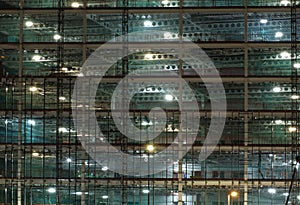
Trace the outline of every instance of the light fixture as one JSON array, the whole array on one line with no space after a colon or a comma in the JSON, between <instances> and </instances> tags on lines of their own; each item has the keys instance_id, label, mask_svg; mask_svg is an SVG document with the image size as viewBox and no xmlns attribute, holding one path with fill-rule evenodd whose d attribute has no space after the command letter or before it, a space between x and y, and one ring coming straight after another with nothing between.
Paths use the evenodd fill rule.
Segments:
<instances>
[{"instance_id":1,"label":"light fixture","mask_svg":"<svg viewBox=\"0 0 300 205\"><path fill-rule=\"evenodd\" d=\"M32 155L34 157L38 157L39 155L39 153L35 152L33 152Z\"/></svg>"},{"instance_id":2,"label":"light fixture","mask_svg":"<svg viewBox=\"0 0 300 205\"><path fill-rule=\"evenodd\" d=\"M38 90L37 87L33 86L31 87L29 87L29 91L34 92L36 92Z\"/></svg>"},{"instance_id":3,"label":"light fixture","mask_svg":"<svg viewBox=\"0 0 300 205\"><path fill-rule=\"evenodd\" d=\"M70 163L72 162L72 159L68 157L66 160L69 164Z\"/></svg>"},{"instance_id":4,"label":"light fixture","mask_svg":"<svg viewBox=\"0 0 300 205\"><path fill-rule=\"evenodd\" d=\"M154 151L155 147L151 144L146 146L148 147L146 149L150 152Z\"/></svg>"},{"instance_id":5,"label":"light fixture","mask_svg":"<svg viewBox=\"0 0 300 205\"><path fill-rule=\"evenodd\" d=\"M152 27L153 26L151 21L147 20L144 21L144 26L147 27Z\"/></svg>"},{"instance_id":6,"label":"light fixture","mask_svg":"<svg viewBox=\"0 0 300 205\"><path fill-rule=\"evenodd\" d=\"M145 189L141 191L144 192L142 193L146 194L150 193L150 190Z\"/></svg>"},{"instance_id":7,"label":"light fixture","mask_svg":"<svg viewBox=\"0 0 300 205\"><path fill-rule=\"evenodd\" d=\"M291 2L289 0L283 0L279 3L282 5L288 6L287 5Z\"/></svg>"},{"instance_id":8,"label":"light fixture","mask_svg":"<svg viewBox=\"0 0 300 205\"><path fill-rule=\"evenodd\" d=\"M164 0L161 2L164 6L165 5L169 4L169 0Z\"/></svg>"},{"instance_id":9,"label":"light fixture","mask_svg":"<svg viewBox=\"0 0 300 205\"><path fill-rule=\"evenodd\" d=\"M280 32L276 32L275 34L275 38L279 38L283 37L283 33L279 31Z\"/></svg>"},{"instance_id":10,"label":"light fixture","mask_svg":"<svg viewBox=\"0 0 300 205\"><path fill-rule=\"evenodd\" d=\"M296 132L297 130L297 128L295 127L289 127L288 130L290 132Z\"/></svg>"},{"instance_id":11,"label":"light fixture","mask_svg":"<svg viewBox=\"0 0 300 205\"><path fill-rule=\"evenodd\" d=\"M31 125L35 126L34 125L36 124L35 121L30 119L29 121L28 119L28 124Z\"/></svg>"},{"instance_id":12,"label":"light fixture","mask_svg":"<svg viewBox=\"0 0 300 205\"><path fill-rule=\"evenodd\" d=\"M166 94L164 98L165 98L166 101L172 101L173 100L173 96L169 94Z\"/></svg>"},{"instance_id":13,"label":"light fixture","mask_svg":"<svg viewBox=\"0 0 300 205\"><path fill-rule=\"evenodd\" d=\"M61 127L57 129L59 130L58 131L62 133L67 133L68 131L65 127Z\"/></svg>"},{"instance_id":14,"label":"light fixture","mask_svg":"<svg viewBox=\"0 0 300 205\"><path fill-rule=\"evenodd\" d=\"M275 124L278 125L283 125L284 123L284 121L280 120L275 120Z\"/></svg>"},{"instance_id":15,"label":"light fixture","mask_svg":"<svg viewBox=\"0 0 300 205\"><path fill-rule=\"evenodd\" d=\"M36 61L40 61L42 58L42 56L38 55L34 55L32 58L32 60Z\"/></svg>"},{"instance_id":16,"label":"light fixture","mask_svg":"<svg viewBox=\"0 0 300 205\"><path fill-rule=\"evenodd\" d=\"M80 4L77 2L72 2L71 7L74 8L79 8Z\"/></svg>"},{"instance_id":17,"label":"light fixture","mask_svg":"<svg viewBox=\"0 0 300 205\"><path fill-rule=\"evenodd\" d=\"M273 88L273 92L277 93L281 91L281 88L277 86Z\"/></svg>"},{"instance_id":18,"label":"light fixture","mask_svg":"<svg viewBox=\"0 0 300 205\"><path fill-rule=\"evenodd\" d=\"M50 193L55 193L56 191L56 189L54 188L49 188L47 191Z\"/></svg>"},{"instance_id":19,"label":"light fixture","mask_svg":"<svg viewBox=\"0 0 300 205\"><path fill-rule=\"evenodd\" d=\"M238 192L234 190L230 192L230 196L233 197L237 197L238 196Z\"/></svg>"},{"instance_id":20,"label":"light fixture","mask_svg":"<svg viewBox=\"0 0 300 205\"><path fill-rule=\"evenodd\" d=\"M165 32L164 35L164 39L172 39L172 34L169 32Z\"/></svg>"},{"instance_id":21,"label":"light fixture","mask_svg":"<svg viewBox=\"0 0 300 205\"><path fill-rule=\"evenodd\" d=\"M147 60L152 60L154 55L150 53L146 54L145 54L144 58Z\"/></svg>"},{"instance_id":22,"label":"light fixture","mask_svg":"<svg viewBox=\"0 0 300 205\"><path fill-rule=\"evenodd\" d=\"M60 95L59 100L64 101L67 99L63 96L61 96Z\"/></svg>"},{"instance_id":23,"label":"light fixture","mask_svg":"<svg viewBox=\"0 0 300 205\"><path fill-rule=\"evenodd\" d=\"M103 168L102 166L102 171L107 171L108 169L107 165L106 167L105 165Z\"/></svg>"},{"instance_id":24,"label":"light fixture","mask_svg":"<svg viewBox=\"0 0 300 205\"><path fill-rule=\"evenodd\" d=\"M276 192L276 189L274 188L269 188L268 191L268 193L273 194L277 193Z\"/></svg>"},{"instance_id":25,"label":"light fixture","mask_svg":"<svg viewBox=\"0 0 300 205\"><path fill-rule=\"evenodd\" d=\"M300 67L300 63L296 63L292 66L295 66L293 67L299 69Z\"/></svg>"},{"instance_id":26,"label":"light fixture","mask_svg":"<svg viewBox=\"0 0 300 205\"><path fill-rule=\"evenodd\" d=\"M61 39L61 35L57 34L56 34L53 36L54 40L60 40Z\"/></svg>"},{"instance_id":27,"label":"light fixture","mask_svg":"<svg viewBox=\"0 0 300 205\"><path fill-rule=\"evenodd\" d=\"M299 99L299 96L297 95L293 95L292 94L291 99L295 100Z\"/></svg>"},{"instance_id":28,"label":"light fixture","mask_svg":"<svg viewBox=\"0 0 300 205\"><path fill-rule=\"evenodd\" d=\"M154 124L150 121L143 120L141 123L142 126L149 126Z\"/></svg>"},{"instance_id":29,"label":"light fixture","mask_svg":"<svg viewBox=\"0 0 300 205\"><path fill-rule=\"evenodd\" d=\"M265 24L269 21L266 19L262 19L261 18L260 23Z\"/></svg>"},{"instance_id":30,"label":"light fixture","mask_svg":"<svg viewBox=\"0 0 300 205\"><path fill-rule=\"evenodd\" d=\"M76 192L75 193L75 194L80 196L80 195L84 194L80 191ZM85 194L88 194L88 192L85 192Z\"/></svg>"},{"instance_id":31,"label":"light fixture","mask_svg":"<svg viewBox=\"0 0 300 205\"><path fill-rule=\"evenodd\" d=\"M288 51L284 51L280 53L280 56L283 58L289 58L290 57L290 53L286 52Z\"/></svg>"},{"instance_id":32,"label":"light fixture","mask_svg":"<svg viewBox=\"0 0 300 205\"><path fill-rule=\"evenodd\" d=\"M104 199L108 199L110 197L107 195L103 195L102 198Z\"/></svg>"},{"instance_id":33,"label":"light fixture","mask_svg":"<svg viewBox=\"0 0 300 205\"><path fill-rule=\"evenodd\" d=\"M34 25L32 21L26 21L25 24L26 27L32 27Z\"/></svg>"},{"instance_id":34,"label":"light fixture","mask_svg":"<svg viewBox=\"0 0 300 205\"><path fill-rule=\"evenodd\" d=\"M61 70L66 72L67 70L68 72L68 68L66 67L62 67Z\"/></svg>"}]
</instances>

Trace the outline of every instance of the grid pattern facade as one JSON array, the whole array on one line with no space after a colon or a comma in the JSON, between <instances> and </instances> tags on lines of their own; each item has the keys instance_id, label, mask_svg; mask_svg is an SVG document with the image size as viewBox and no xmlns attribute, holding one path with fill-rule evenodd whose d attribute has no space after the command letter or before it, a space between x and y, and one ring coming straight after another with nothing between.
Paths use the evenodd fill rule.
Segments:
<instances>
[{"instance_id":1,"label":"grid pattern facade","mask_svg":"<svg viewBox=\"0 0 300 205\"><path fill-rule=\"evenodd\" d=\"M87 0L0 0L0 153L0 204L34 205L43 204L117 205L121 204L136 205L184 205L255 205L284 204L288 197L291 204L300 204L300 197L297 170L294 180L292 180L298 148L298 71L300 67L297 44L299 37L298 26L298 1L262 0L125 0L107 0L103 1ZM171 50L164 53L155 53L141 48L133 54L116 62L106 71L104 81L96 96L95 109L98 124L104 134L103 138L119 149L133 155L139 155L142 160L149 160L153 155L172 143L180 128L180 112L178 102L166 100L159 83L144 85L130 103L130 119L138 129L147 129L158 122L149 120L148 112L155 106L165 109L167 121L159 137L142 143L127 139L114 124L110 108L112 96L118 82L130 72L137 74L141 71L151 73L163 70L172 71L184 79L193 90L199 107L200 122L197 137L191 148L180 160L170 162L162 172L139 177L122 175L111 171L109 167L95 161L83 147L73 121L72 96L76 79L81 76L81 68L92 53L106 42L127 33L140 31L156 35L159 40L177 39L182 36L197 44L209 57L221 76L226 94L227 108L225 126L214 152L203 161L199 160L199 155L209 129L211 120L211 103L209 94L204 83L189 65L179 61ZM176 83L165 83L171 93L179 87ZM149 144L154 146L153 153L146 149ZM238 196L229 195L232 190L238 191ZM290 181L294 182L289 196ZM207 67L203 69L208 72L212 68ZM148 39L138 39L142 42Z\"/></svg>"}]
</instances>

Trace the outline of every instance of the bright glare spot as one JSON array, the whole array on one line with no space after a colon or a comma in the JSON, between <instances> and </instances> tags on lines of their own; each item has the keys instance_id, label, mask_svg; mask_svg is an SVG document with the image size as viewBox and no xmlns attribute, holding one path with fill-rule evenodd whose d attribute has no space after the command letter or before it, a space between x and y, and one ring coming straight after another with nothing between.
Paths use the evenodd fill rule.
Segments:
<instances>
[{"instance_id":1,"label":"bright glare spot","mask_svg":"<svg viewBox=\"0 0 300 205\"><path fill-rule=\"evenodd\" d=\"M275 34L275 38L281 38L283 35L283 33L281 32L276 32Z\"/></svg>"},{"instance_id":2,"label":"bright glare spot","mask_svg":"<svg viewBox=\"0 0 300 205\"><path fill-rule=\"evenodd\" d=\"M61 127L57 130L60 132L65 133L69 131L65 128L65 127Z\"/></svg>"},{"instance_id":3,"label":"bright glare spot","mask_svg":"<svg viewBox=\"0 0 300 205\"><path fill-rule=\"evenodd\" d=\"M296 63L294 64L294 68L295 68L299 69L300 67L300 63Z\"/></svg>"},{"instance_id":4,"label":"bright glare spot","mask_svg":"<svg viewBox=\"0 0 300 205\"><path fill-rule=\"evenodd\" d=\"M231 197L237 197L238 196L238 192L237 191L233 191L230 193Z\"/></svg>"},{"instance_id":5,"label":"bright glare spot","mask_svg":"<svg viewBox=\"0 0 300 205\"><path fill-rule=\"evenodd\" d=\"M262 19L261 18L260 23L265 24L269 21L266 19Z\"/></svg>"},{"instance_id":6,"label":"bright glare spot","mask_svg":"<svg viewBox=\"0 0 300 205\"><path fill-rule=\"evenodd\" d=\"M165 96L165 100L168 101L172 101L173 100L173 96L169 94L166 94Z\"/></svg>"},{"instance_id":7,"label":"bright glare spot","mask_svg":"<svg viewBox=\"0 0 300 205\"><path fill-rule=\"evenodd\" d=\"M145 194L151 193L150 192L150 190L147 190L145 189L141 191Z\"/></svg>"},{"instance_id":8,"label":"bright glare spot","mask_svg":"<svg viewBox=\"0 0 300 205\"><path fill-rule=\"evenodd\" d=\"M273 92L277 93L281 91L281 88L279 87L274 87L273 90Z\"/></svg>"},{"instance_id":9,"label":"bright glare spot","mask_svg":"<svg viewBox=\"0 0 300 205\"><path fill-rule=\"evenodd\" d=\"M68 163L72 162L72 159L71 158L67 158L66 160Z\"/></svg>"},{"instance_id":10,"label":"bright glare spot","mask_svg":"<svg viewBox=\"0 0 300 205\"><path fill-rule=\"evenodd\" d=\"M280 53L281 57L284 58L289 58L290 57L290 53L286 52L288 51L284 51Z\"/></svg>"},{"instance_id":11,"label":"bright glare spot","mask_svg":"<svg viewBox=\"0 0 300 205\"><path fill-rule=\"evenodd\" d=\"M33 26L33 22L31 21L27 21L26 23L25 21L25 26L28 27L32 27Z\"/></svg>"},{"instance_id":12,"label":"bright glare spot","mask_svg":"<svg viewBox=\"0 0 300 205\"><path fill-rule=\"evenodd\" d=\"M52 37L56 40L62 39L60 38L62 37L58 34L56 34Z\"/></svg>"},{"instance_id":13,"label":"bright glare spot","mask_svg":"<svg viewBox=\"0 0 300 205\"><path fill-rule=\"evenodd\" d=\"M299 196L298 194L297 199L300 200L300 195Z\"/></svg>"},{"instance_id":14,"label":"bright glare spot","mask_svg":"<svg viewBox=\"0 0 300 205\"><path fill-rule=\"evenodd\" d=\"M102 196L103 199L108 199L110 197L107 195Z\"/></svg>"},{"instance_id":15,"label":"bright glare spot","mask_svg":"<svg viewBox=\"0 0 300 205\"><path fill-rule=\"evenodd\" d=\"M43 56L38 55L34 55L32 58L32 60L36 61L40 61L42 57Z\"/></svg>"},{"instance_id":16,"label":"bright glare spot","mask_svg":"<svg viewBox=\"0 0 300 205\"><path fill-rule=\"evenodd\" d=\"M49 188L47 191L50 193L55 193L56 191L56 189L54 188Z\"/></svg>"},{"instance_id":17,"label":"bright glare spot","mask_svg":"<svg viewBox=\"0 0 300 205\"><path fill-rule=\"evenodd\" d=\"M58 98L60 99L59 100L63 101L67 99L63 96L62 96Z\"/></svg>"},{"instance_id":18,"label":"bright glare spot","mask_svg":"<svg viewBox=\"0 0 300 205\"><path fill-rule=\"evenodd\" d=\"M283 196L288 196L290 194L286 193L283 193Z\"/></svg>"},{"instance_id":19,"label":"bright glare spot","mask_svg":"<svg viewBox=\"0 0 300 205\"><path fill-rule=\"evenodd\" d=\"M269 188L268 191L270 194L275 194L276 193L276 189L272 188Z\"/></svg>"},{"instance_id":20,"label":"bright glare spot","mask_svg":"<svg viewBox=\"0 0 300 205\"><path fill-rule=\"evenodd\" d=\"M28 122L29 124L34 126L36 124L34 120L28 120Z\"/></svg>"},{"instance_id":21,"label":"bright glare spot","mask_svg":"<svg viewBox=\"0 0 300 205\"><path fill-rule=\"evenodd\" d=\"M39 153L35 152L33 152L32 155L34 157L38 157L39 155Z\"/></svg>"},{"instance_id":22,"label":"bright glare spot","mask_svg":"<svg viewBox=\"0 0 300 205\"><path fill-rule=\"evenodd\" d=\"M293 95L292 94L291 99L295 100L299 99L299 96L297 95Z\"/></svg>"},{"instance_id":23,"label":"bright glare spot","mask_svg":"<svg viewBox=\"0 0 300 205\"><path fill-rule=\"evenodd\" d=\"M285 123L281 120L275 120L275 124L277 125L281 125Z\"/></svg>"},{"instance_id":24,"label":"bright glare spot","mask_svg":"<svg viewBox=\"0 0 300 205\"><path fill-rule=\"evenodd\" d=\"M295 127L289 127L288 130L290 132L294 132L298 129Z\"/></svg>"},{"instance_id":25,"label":"bright glare spot","mask_svg":"<svg viewBox=\"0 0 300 205\"><path fill-rule=\"evenodd\" d=\"M8 120L6 118L5 122L6 126L8 124Z\"/></svg>"},{"instance_id":26,"label":"bright glare spot","mask_svg":"<svg viewBox=\"0 0 300 205\"><path fill-rule=\"evenodd\" d=\"M285 6L289 4L291 2L288 0L282 0L280 3L280 4L285 5Z\"/></svg>"},{"instance_id":27,"label":"bright glare spot","mask_svg":"<svg viewBox=\"0 0 300 205\"><path fill-rule=\"evenodd\" d=\"M152 27L152 22L148 20L147 20L145 21L144 22L144 26L147 27Z\"/></svg>"},{"instance_id":28,"label":"bright glare spot","mask_svg":"<svg viewBox=\"0 0 300 205\"><path fill-rule=\"evenodd\" d=\"M147 126L148 124L148 122L144 121L142 121L141 124L143 126Z\"/></svg>"},{"instance_id":29,"label":"bright glare spot","mask_svg":"<svg viewBox=\"0 0 300 205\"><path fill-rule=\"evenodd\" d=\"M29 91L34 92L36 92L38 90L37 87L33 86L29 88Z\"/></svg>"},{"instance_id":30,"label":"bright glare spot","mask_svg":"<svg viewBox=\"0 0 300 205\"><path fill-rule=\"evenodd\" d=\"M164 0L161 2L163 5L167 5L169 2L169 0Z\"/></svg>"},{"instance_id":31,"label":"bright glare spot","mask_svg":"<svg viewBox=\"0 0 300 205\"><path fill-rule=\"evenodd\" d=\"M153 54L145 54L144 58L147 60L149 60L153 59Z\"/></svg>"},{"instance_id":32,"label":"bright glare spot","mask_svg":"<svg viewBox=\"0 0 300 205\"><path fill-rule=\"evenodd\" d=\"M82 195L82 192L75 192L76 195Z\"/></svg>"},{"instance_id":33,"label":"bright glare spot","mask_svg":"<svg viewBox=\"0 0 300 205\"><path fill-rule=\"evenodd\" d=\"M169 32L165 32L164 34L164 38L167 39L172 39L172 34Z\"/></svg>"},{"instance_id":34,"label":"bright glare spot","mask_svg":"<svg viewBox=\"0 0 300 205\"><path fill-rule=\"evenodd\" d=\"M152 145L148 145L147 148L148 151L151 152L154 150L154 146Z\"/></svg>"},{"instance_id":35,"label":"bright glare spot","mask_svg":"<svg viewBox=\"0 0 300 205\"><path fill-rule=\"evenodd\" d=\"M79 6L80 6L78 2L73 2L71 5L72 8L79 8Z\"/></svg>"},{"instance_id":36,"label":"bright glare spot","mask_svg":"<svg viewBox=\"0 0 300 205\"><path fill-rule=\"evenodd\" d=\"M144 126L152 125L154 124L150 121L151 122L143 121L142 120L141 125Z\"/></svg>"},{"instance_id":37,"label":"bright glare spot","mask_svg":"<svg viewBox=\"0 0 300 205\"><path fill-rule=\"evenodd\" d=\"M108 169L107 165L106 167L105 165L103 168L102 166L102 171L107 171Z\"/></svg>"}]
</instances>

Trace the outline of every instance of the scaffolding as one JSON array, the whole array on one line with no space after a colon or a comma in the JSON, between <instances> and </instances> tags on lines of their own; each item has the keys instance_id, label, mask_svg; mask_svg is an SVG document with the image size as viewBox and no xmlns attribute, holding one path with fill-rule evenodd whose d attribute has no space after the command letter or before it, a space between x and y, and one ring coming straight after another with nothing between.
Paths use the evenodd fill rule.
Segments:
<instances>
[{"instance_id":1,"label":"scaffolding","mask_svg":"<svg viewBox=\"0 0 300 205\"><path fill-rule=\"evenodd\" d=\"M152 1L96 1L90 0L68 1L64 0L12 1L0 0L1 15L0 48L0 153L0 204L34 205L43 204L117 205L121 204L136 205L217 205L256 205L298 203L299 183L290 183L293 178L298 179L298 173L293 175L299 154L298 141L299 100L298 75L298 52L297 1L286 2L266 0L248 1L241 0L215 1L192 1L188 0ZM140 78L143 73L151 74L163 70L172 71L184 79L192 89L200 109L200 122L197 137L190 150L177 161L168 161L164 171L139 177L116 173L94 159L84 149L73 121L72 104L73 87L76 80L84 75L80 70L86 61L98 47L122 34L123 57L110 67L103 78L103 85L97 92L94 109L96 118L106 140L117 149L146 161L171 144L178 135L181 121L179 105L184 97L181 84L175 84L169 76L157 76L157 81L143 84L130 102L130 116L127 120L143 131L162 123L156 118L149 119L149 113L153 107L162 107L166 113L166 122L158 138L142 142L128 138L117 129L110 109L112 94L120 80L131 72ZM192 66L187 64L170 49L163 47L177 39L188 38L201 47L212 61L222 77L228 104L226 123L220 140L213 153L205 161L199 161L199 155L210 127L211 115L211 100L203 80L194 72ZM139 48L131 52L126 33L140 31L155 35L165 53L146 50L139 45L148 41L147 36L132 44ZM181 92L178 102L166 99L165 93ZM125 158L122 162L123 174L132 171ZM187 135L183 134L178 139L178 150L182 149ZM112 58L119 52L113 47L104 54ZM149 144L155 146L153 154L146 148ZM130 91L123 86L123 97ZM104 140L99 135L94 143ZM238 196L230 195L233 190L238 192ZM209 74L209 64L203 70ZM94 129L86 134L89 138ZM78 103L79 108L85 106ZM148 170L152 169L150 162Z\"/></svg>"}]
</instances>

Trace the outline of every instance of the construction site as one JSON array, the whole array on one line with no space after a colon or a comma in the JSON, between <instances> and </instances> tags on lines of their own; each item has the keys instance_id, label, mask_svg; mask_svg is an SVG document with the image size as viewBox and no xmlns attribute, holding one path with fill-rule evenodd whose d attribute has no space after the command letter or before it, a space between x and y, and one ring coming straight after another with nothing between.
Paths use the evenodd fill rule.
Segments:
<instances>
[{"instance_id":1,"label":"construction site","mask_svg":"<svg viewBox=\"0 0 300 205\"><path fill-rule=\"evenodd\" d=\"M298 167L300 162L299 143L300 96L299 78L300 60L298 44L300 35L299 1L293 0L77 0L0 0L0 190L0 205L233 205L300 205L300 188Z\"/></svg>"}]
</instances>

